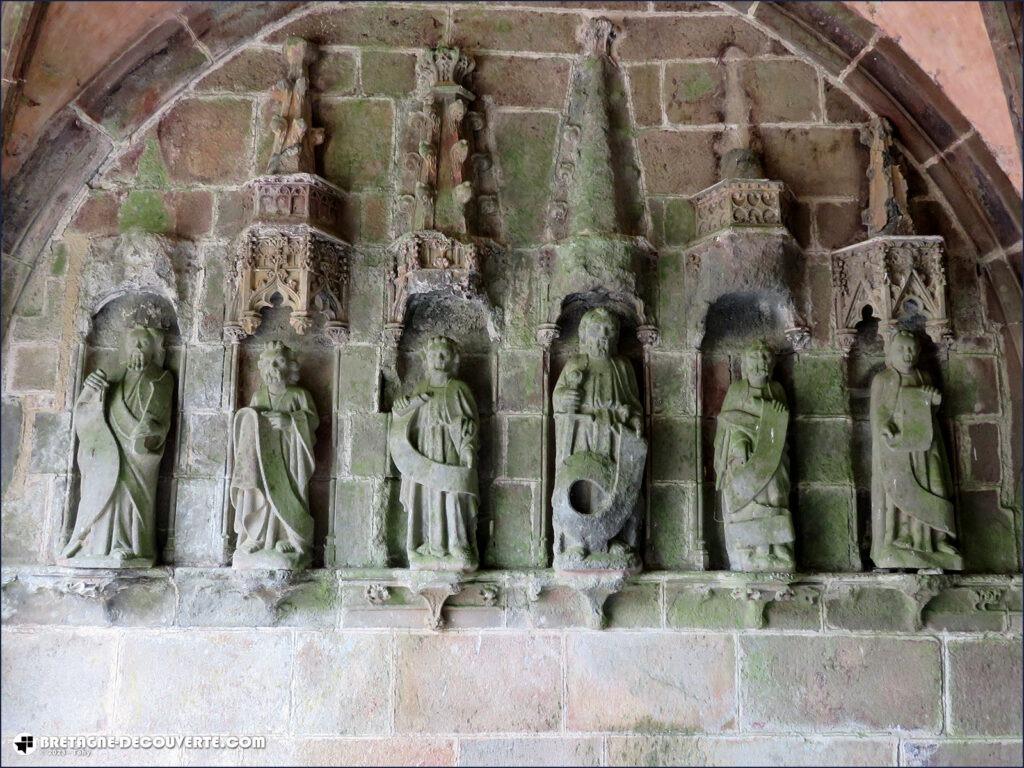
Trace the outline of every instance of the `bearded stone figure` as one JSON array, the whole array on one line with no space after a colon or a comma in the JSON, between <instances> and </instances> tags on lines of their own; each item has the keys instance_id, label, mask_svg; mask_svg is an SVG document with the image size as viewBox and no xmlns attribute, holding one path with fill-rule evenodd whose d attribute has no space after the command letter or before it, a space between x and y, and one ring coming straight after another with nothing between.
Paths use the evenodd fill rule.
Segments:
<instances>
[{"instance_id":1,"label":"bearded stone figure","mask_svg":"<svg viewBox=\"0 0 1024 768\"><path fill-rule=\"evenodd\" d=\"M393 407L389 441L392 457L401 474L401 502L407 515L407 551L410 568L470 572L478 567L476 524L478 508L478 486L476 455L479 443L479 419L475 400L467 384L455 378L458 366L458 351L454 342L445 336L435 336L428 341L425 352L426 376L408 397L398 397Z\"/></svg>"},{"instance_id":2,"label":"bearded stone figure","mask_svg":"<svg viewBox=\"0 0 1024 768\"><path fill-rule=\"evenodd\" d=\"M637 570L640 564L637 548L639 521L639 495L648 444L642 439L642 411L635 374L629 360L614 354L619 332L618 318L605 308L596 308L584 313L579 326L580 352L568 360L553 390L556 438L556 477L552 496L555 567L561 570Z\"/></svg>"},{"instance_id":3,"label":"bearded stone figure","mask_svg":"<svg viewBox=\"0 0 1024 768\"><path fill-rule=\"evenodd\" d=\"M744 352L741 363L743 378L730 385L718 418L714 448L714 463L716 474L716 490L721 491L725 538L730 568L737 571L788 571L794 568L793 542L795 537L789 506L790 481L788 452L786 447L789 413L783 388L771 378L775 355L764 342L757 342Z\"/></svg>"},{"instance_id":4,"label":"bearded stone figure","mask_svg":"<svg viewBox=\"0 0 1024 768\"><path fill-rule=\"evenodd\" d=\"M151 567L155 562L155 500L160 464L171 421L174 382L172 373L164 368L163 330L138 323L127 331L122 350L125 372L117 378L99 368L88 376L75 406L75 427L79 442L77 461L81 476L81 494L74 529L61 555L71 565L82 567Z\"/></svg>"},{"instance_id":5,"label":"bearded stone figure","mask_svg":"<svg viewBox=\"0 0 1024 768\"><path fill-rule=\"evenodd\" d=\"M962 557L953 543L956 533L949 466L936 416L942 394L932 385L928 376L917 368L920 349L917 339L909 332L902 331L895 334L888 346L886 368L873 378L870 394L870 416L872 439L872 537L871 556L876 567L963 570Z\"/></svg>"},{"instance_id":6,"label":"bearded stone figure","mask_svg":"<svg viewBox=\"0 0 1024 768\"><path fill-rule=\"evenodd\" d=\"M237 411L233 419L234 461L229 497L234 510L234 529L238 539L232 565L237 568L300 569L310 564L314 522L308 510L308 484L314 469L314 447L319 420L311 393L298 385L298 364L288 346L276 341L267 344L260 356L258 364L262 382L247 407Z\"/></svg>"}]
</instances>

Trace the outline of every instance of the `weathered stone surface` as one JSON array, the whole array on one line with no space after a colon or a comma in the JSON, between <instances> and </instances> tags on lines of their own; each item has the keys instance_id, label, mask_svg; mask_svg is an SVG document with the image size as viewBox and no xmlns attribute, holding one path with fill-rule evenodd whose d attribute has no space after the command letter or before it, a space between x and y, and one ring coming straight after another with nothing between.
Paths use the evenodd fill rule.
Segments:
<instances>
[{"instance_id":1,"label":"weathered stone surface","mask_svg":"<svg viewBox=\"0 0 1024 768\"><path fill-rule=\"evenodd\" d=\"M292 732L298 735L383 735L387 733L390 719L388 691L390 687L391 665L390 661L392 640L386 633L368 634L324 632L297 634L294 656L294 675L292 681ZM341 669L345 674L336 674Z\"/></svg>"},{"instance_id":2,"label":"weathered stone surface","mask_svg":"<svg viewBox=\"0 0 1024 768\"><path fill-rule=\"evenodd\" d=\"M189 348L185 375L183 383L187 405L193 409L216 409L220 406L223 373L224 347L209 347L196 345Z\"/></svg>"},{"instance_id":3,"label":"weathered stone surface","mask_svg":"<svg viewBox=\"0 0 1024 768\"><path fill-rule=\"evenodd\" d=\"M699 562L697 553L691 551L688 536L697 513L697 491L694 485L654 483L650 489L650 540L644 563L648 568L687 569L694 567Z\"/></svg>"},{"instance_id":4,"label":"weathered stone surface","mask_svg":"<svg viewBox=\"0 0 1024 768\"><path fill-rule=\"evenodd\" d=\"M740 81L750 100L750 119L752 123L817 122L821 116L821 109L819 104L817 74L811 66L799 60L748 60L740 63Z\"/></svg>"},{"instance_id":5,"label":"weathered stone surface","mask_svg":"<svg viewBox=\"0 0 1024 768\"><path fill-rule=\"evenodd\" d=\"M32 429L33 440L32 451L29 463L29 472L44 474L63 473L67 468L67 459L71 443L71 413L63 412L35 412Z\"/></svg>"},{"instance_id":6,"label":"weathered stone surface","mask_svg":"<svg viewBox=\"0 0 1024 768\"><path fill-rule=\"evenodd\" d=\"M560 653L558 639L543 635L485 635L476 636L427 636L409 635L397 637L395 729L401 733L454 733L540 731L557 729L561 716ZM458 698L447 695L450 690L461 691Z\"/></svg>"},{"instance_id":7,"label":"weathered stone surface","mask_svg":"<svg viewBox=\"0 0 1024 768\"><path fill-rule=\"evenodd\" d=\"M4 397L0 406L0 468L0 496L5 494L17 463L21 445L22 427L22 401L17 398L10 398Z\"/></svg>"},{"instance_id":8,"label":"weathered stone surface","mask_svg":"<svg viewBox=\"0 0 1024 768\"><path fill-rule=\"evenodd\" d=\"M187 467L189 472L199 476L214 477L222 475L227 454L228 419L226 414L196 414L189 418L187 424Z\"/></svg>"},{"instance_id":9,"label":"weathered stone surface","mask_svg":"<svg viewBox=\"0 0 1024 768\"><path fill-rule=\"evenodd\" d=\"M669 123L690 124L709 124L721 122L722 116L725 69L717 64L700 62L686 62L666 64L664 79L664 108Z\"/></svg>"},{"instance_id":10,"label":"weathered stone surface","mask_svg":"<svg viewBox=\"0 0 1024 768\"><path fill-rule=\"evenodd\" d=\"M254 92L262 92L270 90L277 82L285 77L286 69L284 58L277 49L247 49L198 82L195 90L204 91Z\"/></svg>"},{"instance_id":11,"label":"weathered stone surface","mask_svg":"<svg viewBox=\"0 0 1024 768\"><path fill-rule=\"evenodd\" d=\"M323 148L323 174L328 180L346 190L359 190L364 188L385 186L392 149L393 110L391 103L364 99L320 104L320 113L323 123L331 127Z\"/></svg>"},{"instance_id":12,"label":"weathered stone surface","mask_svg":"<svg viewBox=\"0 0 1024 768\"><path fill-rule=\"evenodd\" d=\"M182 626L236 627L257 626L297 626L330 627L336 623L337 591L333 574L327 571L313 571L300 575L290 575L283 571L270 576L260 572L251 573L228 569L212 571L205 570L177 569L176 574L179 596L177 623Z\"/></svg>"},{"instance_id":13,"label":"weathered stone surface","mask_svg":"<svg viewBox=\"0 0 1024 768\"><path fill-rule=\"evenodd\" d=\"M494 123L494 132L498 166L508 191L503 193L501 201L505 217L505 235L512 244L535 243L543 231L544 208L547 203L548 186L532 183L537 179L549 179L554 156L558 116L544 113L499 113Z\"/></svg>"},{"instance_id":14,"label":"weathered stone surface","mask_svg":"<svg viewBox=\"0 0 1024 768\"><path fill-rule=\"evenodd\" d=\"M662 124L660 68L654 65L639 65L627 69L633 112L633 118L637 126L653 126Z\"/></svg>"},{"instance_id":15,"label":"weathered stone surface","mask_svg":"<svg viewBox=\"0 0 1024 768\"><path fill-rule=\"evenodd\" d=\"M764 604L758 601L735 598L728 589L709 590L705 592L699 589L666 587L666 622L668 626L686 629L698 628L726 630L761 627L763 619Z\"/></svg>"},{"instance_id":16,"label":"weathered stone surface","mask_svg":"<svg viewBox=\"0 0 1024 768\"><path fill-rule=\"evenodd\" d=\"M182 101L162 119L157 129L162 157L173 182L238 183L246 181L250 173L250 157L252 106L249 102L233 100L206 100L188 99Z\"/></svg>"},{"instance_id":17,"label":"weathered stone surface","mask_svg":"<svg viewBox=\"0 0 1024 768\"><path fill-rule=\"evenodd\" d=\"M384 739L298 739L294 743L286 761L301 765L328 764L354 766L408 765L413 766L429 765L446 766L455 765L455 741L450 739L434 739L391 737Z\"/></svg>"},{"instance_id":18,"label":"weathered stone surface","mask_svg":"<svg viewBox=\"0 0 1024 768\"><path fill-rule=\"evenodd\" d=\"M570 68L569 62L563 59L513 57L483 55L476 57L477 65L474 75L474 87L476 92L500 106L532 108L559 109L563 106Z\"/></svg>"},{"instance_id":19,"label":"weathered stone surface","mask_svg":"<svg viewBox=\"0 0 1024 768\"><path fill-rule=\"evenodd\" d=\"M530 12L456 7L453 17L453 43L470 50L477 49L563 53L576 53L578 49L575 34L580 21L579 17L573 14L541 14Z\"/></svg>"},{"instance_id":20,"label":"weathered stone surface","mask_svg":"<svg viewBox=\"0 0 1024 768\"><path fill-rule=\"evenodd\" d=\"M45 519L46 512L47 484L45 477L34 476L26 480L17 497L6 496L0 506L0 542L2 542L2 557L4 565L37 562L42 552L43 527L39 522Z\"/></svg>"},{"instance_id":21,"label":"weathered stone surface","mask_svg":"<svg viewBox=\"0 0 1024 768\"><path fill-rule=\"evenodd\" d=\"M177 485L175 519L174 563L181 565L213 565L220 562L222 547L221 512L223 480L219 479L180 479Z\"/></svg>"},{"instance_id":22,"label":"weathered stone surface","mask_svg":"<svg viewBox=\"0 0 1024 768\"><path fill-rule=\"evenodd\" d=\"M660 352L653 352L651 360L653 388L652 397L652 409L655 414L680 415L695 415L696 392L695 387L695 362L693 357Z\"/></svg>"},{"instance_id":23,"label":"weathered stone surface","mask_svg":"<svg viewBox=\"0 0 1024 768\"><path fill-rule=\"evenodd\" d=\"M949 655L950 733L959 736L1022 736L1022 699L1024 695L1022 649L1019 641L992 638L983 640L951 640L947 642Z\"/></svg>"},{"instance_id":24,"label":"weathered stone surface","mask_svg":"<svg viewBox=\"0 0 1024 768\"><path fill-rule=\"evenodd\" d=\"M534 510L537 502L533 485L524 483L493 482L484 503L489 500L489 508L487 545L483 554L485 565L492 568L504 568L525 567L541 564L534 562L533 525Z\"/></svg>"},{"instance_id":25,"label":"weathered stone surface","mask_svg":"<svg viewBox=\"0 0 1024 768\"><path fill-rule=\"evenodd\" d=\"M303 4L296 2L279 2L275 1L257 2L241 2L226 1L204 3L199 6L185 8L185 13L190 28L199 40L216 56L256 33L262 28L279 20Z\"/></svg>"},{"instance_id":26,"label":"weathered stone surface","mask_svg":"<svg viewBox=\"0 0 1024 768\"><path fill-rule=\"evenodd\" d=\"M580 633L567 636L567 728L580 731L597 730L661 731L666 729L715 731L730 730L735 727L735 680L733 639L727 635L609 634Z\"/></svg>"},{"instance_id":27,"label":"weathered stone surface","mask_svg":"<svg viewBox=\"0 0 1024 768\"><path fill-rule=\"evenodd\" d=\"M292 644L289 632L258 633L239 633L193 630L162 635L134 634L124 638L121 656L122 669L113 693L118 703L115 727L131 733L184 732L258 733L272 735L286 732L292 657ZM166 705L168 700L178 702L173 708Z\"/></svg>"},{"instance_id":28,"label":"weathered stone surface","mask_svg":"<svg viewBox=\"0 0 1024 768\"><path fill-rule=\"evenodd\" d=\"M659 584L633 584L625 587L607 598L603 607L606 628L640 627L649 628L661 626L661 589Z\"/></svg>"},{"instance_id":29,"label":"weathered stone surface","mask_svg":"<svg viewBox=\"0 0 1024 768\"><path fill-rule=\"evenodd\" d=\"M868 587L854 587L845 591L841 585L836 593L825 597L825 617L826 627L862 631L878 631L911 632L916 629L918 607L912 598L900 590Z\"/></svg>"},{"instance_id":30,"label":"weathered stone surface","mask_svg":"<svg viewBox=\"0 0 1024 768\"><path fill-rule=\"evenodd\" d=\"M554 737L550 738L486 739L459 739L459 766L531 766L600 765L602 748L600 738L589 738Z\"/></svg>"},{"instance_id":31,"label":"weathered stone surface","mask_svg":"<svg viewBox=\"0 0 1024 768\"><path fill-rule=\"evenodd\" d=\"M848 398L845 383L845 359L838 357L829 357L801 354L794 357L792 372L790 377L793 383L793 404L796 412L802 415L844 415L849 412Z\"/></svg>"},{"instance_id":32,"label":"weathered stone surface","mask_svg":"<svg viewBox=\"0 0 1024 768\"><path fill-rule=\"evenodd\" d=\"M342 9L332 9L308 15L295 21L269 36L269 42L282 42L292 36L302 37L317 45L332 45L417 48L435 46L439 41L445 25L445 11L440 9L409 7L387 7L383 8L354 6Z\"/></svg>"},{"instance_id":33,"label":"weathered stone surface","mask_svg":"<svg viewBox=\"0 0 1024 768\"><path fill-rule=\"evenodd\" d=\"M826 196L847 195L858 197L866 190L867 151L860 143L858 130L854 129L824 128L766 128L759 130L763 145L764 168L769 178L783 181L791 192L798 197L816 195ZM816 170L826 166L830 168L829 174L821 174Z\"/></svg>"},{"instance_id":34,"label":"weathered stone surface","mask_svg":"<svg viewBox=\"0 0 1024 768\"><path fill-rule=\"evenodd\" d=\"M747 766L815 766L819 765L870 766L896 765L896 742L888 739L800 737L787 736L757 737L613 736L608 739L608 765L646 765L665 766L686 764L694 765Z\"/></svg>"},{"instance_id":35,"label":"weathered stone surface","mask_svg":"<svg viewBox=\"0 0 1024 768\"><path fill-rule=\"evenodd\" d=\"M506 430L504 475L511 478L540 479L541 465L541 419L534 417L509 417L506 422Z\"/></svg>"},{"instance_id":36,"label":"weathered stone surface","mask_svg":"<svg viewBox=\"0 0 1024 768\"><path fill-rule=\"evenodd\" d=\"M943 409L946 414L995 414L1000 413L998 389L995 361L990 356L960 355L952 355L943 373L944 395Z\"/></svg>"},{"instance_id":37,"label":"weathered stone surface","mask_svg":"<svg viewBox=\"0 0 1024 768\"><path fill-rule=\"evenodd\" d=\"M836 484L852 483L853 479L850 451L851 422L844 420L816 420L798 419L791 426L791 435L794 465L793 476L803 483L814 482Z\"/></svg>"},{"instance_id":38,"label":"weathered stone surface","mask_svg":"<svg viewBox=\"0 0 1024 768\"><path fill-rule=\"evenodd\" d=\"M353 413L350 418L350 473L358 477L381 477L388 473L387 430L388 414L368 413Z\"/></svg>"},{"instance_id":39,"label":"weathered stone surface","mask_svg":"<svg viewBox=\"0 0 1024 768\"><path fill-rule=\"evenodd\" d=\"M416 58L415 54L386 52L368 50L361 53L361 69L363 92L368 95L380 94L394 96L402 96L411 92L416 84L415 76Z\"/></svg>"},{"instance_id":40,"label":"weathered stone surface","mask_svg":"<svg viewBox=\"0 0 1024 768\"><path fill-rule=\"evenodd\" d=\"M699 424L693 419L662 418L654 419L653 427L651 457L652 476L655 481L680 481L695 482L700 479L697 463L699 436Z\"/></svg>"},{"instance_id":41,"label":"weathered stone surface","mask_svg":"<svg viewBox=\"0 0 1024 768\"><path fill-rule=\"evenodd\" d=\"M741 651L740 683L741 687L743 727L758 730L805 730L814 732L904 729L914 731L937 732L942 726L940 645L932 640L856 637L768 637L744 636L739 639ZM877 691L885 689L889 696L877 697Z\"/></svg>"},{"instance_id":42,"label":"weathered stone surface","mask_svg":"<svg viewBox=\"0 0 1024 768\"><path fill-rule=\"evenodd\" d=\"M498 406L501 411L516 412L539 412L542 406L541 377L541 357L539 351L528 351L506 350L498 359Z\"/></svg>"},{"instance_id":43,"label":"weathered stone surface","mask_svg":"<svg viewBox=\"0 0 1024 768\"><path fill-rule=\"evenodd\" d=\"M959 495L958 518L961 550L964 556L964 566L968 571L986 573L1004 573L1019 572L1020 567L1019 538L1013 534L1014 522L1012 511L1002 506L997 490L962 491Z\"/></svg>"},{"instance_id":44,"label":"weathered stone surface","mask_svg":"<svg viewBox=\"0 0 1024 768\"><path fill-rule=\"evenodd\" d=\"M861 219L861 205L857 202L847 202L845 203L821 203L816 206L815 213L817 226L818 244L823 248L832 250L844 247L864 239L865 235L865 229Z\"/></svg>"},{"instance_id":45,"label":"weathered stone surface","mask_svg":"<svg viewBox=\"0 0 1024 768\"><path fill-rule=\"evenodd\" d=\"M682 195L693 194L710 186L717 181L718 169L713 147L718 135L712 132L693 131L679 132L656 130L648 130L638 134L637 145L641 161L644 167L648 192L652 194L669 194Z\"/></svg>"},{"instance_id":46,"label":"weathered stone surface","mask_svg":"<svg viewBox=\"0 0 1024 768\"><path fill-rule=\"evenodd\" d=\"M53 345L22 344L10 347L7 380L7 390L13 393L44 392L52 392L56 385L56 379L58 358L54 353Z\"/></svg>"},{"instance_id":47,"label":"weathered stone surface","mask_svg":"<svg viewBox=\"0 0 1024 768\"><path fill-rule=\"evenodd\" d=\"M1001 468L999 434L999 428L997 424L991 423L975 423L966 426L969 445L967 459L967 477L971 481L978 484L997 484L1001 478Z\"/></svg>"},{"instance_id":48,"label":"weathered stone surface","mask_svg":"<svg viewBox=\"0 0 1024 768\"><path fill-rule=\"evenodd\" d=\"M1003 766L1020 764L1024 758L1021 741L965 741L943 740L941 741L903 741L901 748L901 765L934 768L962 766Z\"/></svg>"},{"instance_id":49,"label":"weathered stone surface","mask_svg":"<svg viewBox=\"0 0 1024 768\"><path fill-rule=\"evenodd\" d=\"M715 58L730 42L751 56L761 53L776 52L775 44L745 21L738 18L726 16L673 17L632 16L625 19L623 38L619 46L619 54L624 61L664 59Z\"/></svg>"},{"instance_id":50,"label":"weathered stone surface","mask_svg":"<svg viewBox=\"0 0 1024 768\"><path fill-rule=\"evenodd\" d=\"M116 641L113 631L86 634L74 631L55 629L42 633L29 633L4 629L3 633L2 660L4 683L2 730L5 734L32 733L46 731L54 734L72 730L77 733L102 732L114 725L110 720L108 704L114 672ZM54 697L54 690L65 690L66 697Z\"/></svg>"}]
</instances>

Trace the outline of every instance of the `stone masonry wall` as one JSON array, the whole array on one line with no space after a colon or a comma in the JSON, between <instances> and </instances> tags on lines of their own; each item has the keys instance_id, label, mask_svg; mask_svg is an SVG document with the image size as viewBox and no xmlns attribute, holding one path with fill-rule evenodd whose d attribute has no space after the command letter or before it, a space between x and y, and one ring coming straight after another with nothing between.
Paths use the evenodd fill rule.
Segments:
<instances>
[{"instance_id":1,"label":"stone masonry wall","mask_svg":"<svg viewBox=\"0 0 1024 768\"><path fill-rule=\"evenodd\" d=\"M740 8L703 2L523 4L346 4L303 7L249 36L234 54L197 75L158 118L142 124L143 102L127 71L118 95L86 113L120 148L75 200L17 302L4 342L2 447L3 763L53 763L10 752L16 734L247 734L268 736L263 752L132 752L130 761L184 764L705 764L1004 765L1022 760L1020 451L1013 438L1011 403L1020 396L991 292L983 290L976 246L926 170L904 157L916 233L944 236L954 344L927 357L944 393L941 418L954 471L964 577L866 574L870 481L867 391L883 359L868 335L845 357L831 336L831 251L864 240L868 153L860 137L874 115L845 89L842 72L819 67ZM620 131L637 162L639 227L658 252L653 309L662 338L650 354L651 422L644 572L607 602L605 630L596 630L579 595L552 579L541 462L541 247L579 23L601 13L622 29L614 47L630 123ZM479 334L463 372L482 410L480 572L444 609L445 631L425 632L423 604L403 580L403 518L386 444L388 418L382 344L399 149L419 52L440 42L459 46L477 61L472 85L496 184L495 250L482 266L484 288L504 319L500 342ZM317 171L344 192L342 234L352 245L348 342L339 354L337 397L331 400L332 362L312 342L304 347L302 375L322 413L311 505L317 524L315 569L302 576L260 579L226 569L222 521L231 349L222 342L225 263L248 212L244 184L264 171L271 147L269 88L284 75L282 42L298 34L321 46L312 74L315 124L326 128ZM695 349L687 342L688 313L698 288L690 265L697 243L693 196L716 182L724 132L725 49L744 53L732 66L750 101L749 120L769 178L783 182L794 198L787 224L797 274L795 300L812 332L809 348L780 356L777 371L793 412L790 443L799 576L779 594L721 572L727 566L709 456L717 412L738 365L731 349ZM182 307L173 445L160 504L164 566L122 577L68 571L54 564L75 492L71 428L81 304L102 268L123 269L123 243L149 236L174 244L169 262ZM254 345L284 332L271 320L240 350L242 377L252 377ZM193 63L176 53L165 62L168 81ZM103 765L121 756L96 754L67 761ZM376 584L389 586L382 603L369 598Z\"/></svg>"}]
</instances>

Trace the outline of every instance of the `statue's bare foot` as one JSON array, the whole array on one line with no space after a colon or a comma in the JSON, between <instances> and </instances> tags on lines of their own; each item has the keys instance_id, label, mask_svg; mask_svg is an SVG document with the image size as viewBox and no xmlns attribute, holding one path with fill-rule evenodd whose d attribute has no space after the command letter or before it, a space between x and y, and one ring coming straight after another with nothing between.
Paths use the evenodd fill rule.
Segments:
<instances>
[{"instance_id":1,"label":"statue's bare foot","mask_svg":"<svg viewBox=\"0 0 1024 768\"><path fill-rule=\"evenodd\" d=\"M911 550L909 549L913 549L912 543L909 537L901 536L896 538L893 542L893 546L897 548Z\"/></svg>"},{"instance_id":2,"label":"statue's bare foot","mask_svg":"<svg viewBox=\"0 0 1024 768\"><path fill-rule=\"evenodd\" d=\"M238 550L239 550L246 554L250 554L256 551L259 547L258 542L252 540L248 540L238 545Z\"/></svg>"},{"instance_id":3,"label":"statue's bare foot","mask_svg":"<svg viewBox=\"0 0 1024 768\"><path fill-rule=\"evenodd\" d=\"M947 541L943 540L937 542L935 548L937 552L944 554L957 556L960 554L954 546Z\"/></svg>"},{"instance_id":4,"label":"statue's bare foot","mask_svg":"<svg viewBox=\"0 0 1024 768\"><path fill-rule=\"evenodd\" d=\"M125 551L125 550L119 548L111 551L110 557L120 562L123 562L131 557L131 553Z\"/></svg>"},{"instance_id":5,"label":"statue's bare foot","mask_svg":"<svg viewBox=\"0 0 1024 768\"><path fill-rule=\"evenodd\" d=\"M629 551L627 546L621 542L615 541L610 543L609 548L609 554L618 556L625 555Z\"/></svg>"},{"instance_id":6,"label":"statue's bare foot","mask_svg":"<svg viewBox=\"0 0 1024 768\"><path fill-rule=\"evenodd\" d=\"M586 557L586 551L581 545L569 546L565 551L565 555L568 557L582 559Z\"/></svg>"},{"instance_id":7,"label":"statue's bare foot","mask_svg":"<svg viewBox=\"0 0 1024 768\"><path fill-rule=\"evenodd\" d=\"M279 553L286 554L291 554L295 552L295 548L287 541L279 541L275 544L275 548Z\"/></svg>"}]
</instances>

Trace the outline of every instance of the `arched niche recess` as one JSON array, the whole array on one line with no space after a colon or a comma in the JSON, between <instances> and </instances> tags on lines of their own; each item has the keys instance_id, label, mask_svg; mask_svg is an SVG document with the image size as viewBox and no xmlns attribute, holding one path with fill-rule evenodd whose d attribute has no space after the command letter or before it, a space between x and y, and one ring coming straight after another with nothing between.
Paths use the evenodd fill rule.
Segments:
<instances>
[{"instance_id":1,"label":"arched niche recess","mask_svg":"<svg viewBox=\"0 0 1024 768\"><path fill-rule=\"evenodd\" d=\"M395 350L395 378L389 390L385 410L390 411L395 397L409 394L425 376L424 352L428 341L435 336L446 336L455 342L460 352L456 377L468 385L475 399L479 415L480 443L477 459L480 497L477 524L477 542L483 568L489 567L486 558L493 527L491 521L490 486L495 473L494 466L495 436L498 430L495 414L496 328L493 309L481 294L467 298L447 289L410 294L404 308L404 321ZM407 516L399 500L400 477L389 460L389 500L386 525L387 535L388 561L392 566L407 567L406 537Z\"/></svg>"},{"instance_id":2,"label":"arched niche recess","mask_svg":"<svg viewBox=\"0 0 1024 768\"><path fill-rule=\"evenodd\" d=\"M254 333L238 342L237 409L247 406L261 382L258 364L260 355L269 342L278 341L291 348L299 364L299 384L312 394L319 418L314 448L315 468L309 483L309 510L314 520L313 567L323 567L324 551L329 529L333 464L337 461L333 420L337 349L324 333L327 321L322 313L315 313L312 326L305 334L298 335L290 323L291 310L283 306L279 294L270 298L272 306L261 311L262 321ZM227 538L229 552L234 552L233 511L226 503L223 534ZM233 459L229 456L229 468Z\"/></svg>"}]
</instances>

